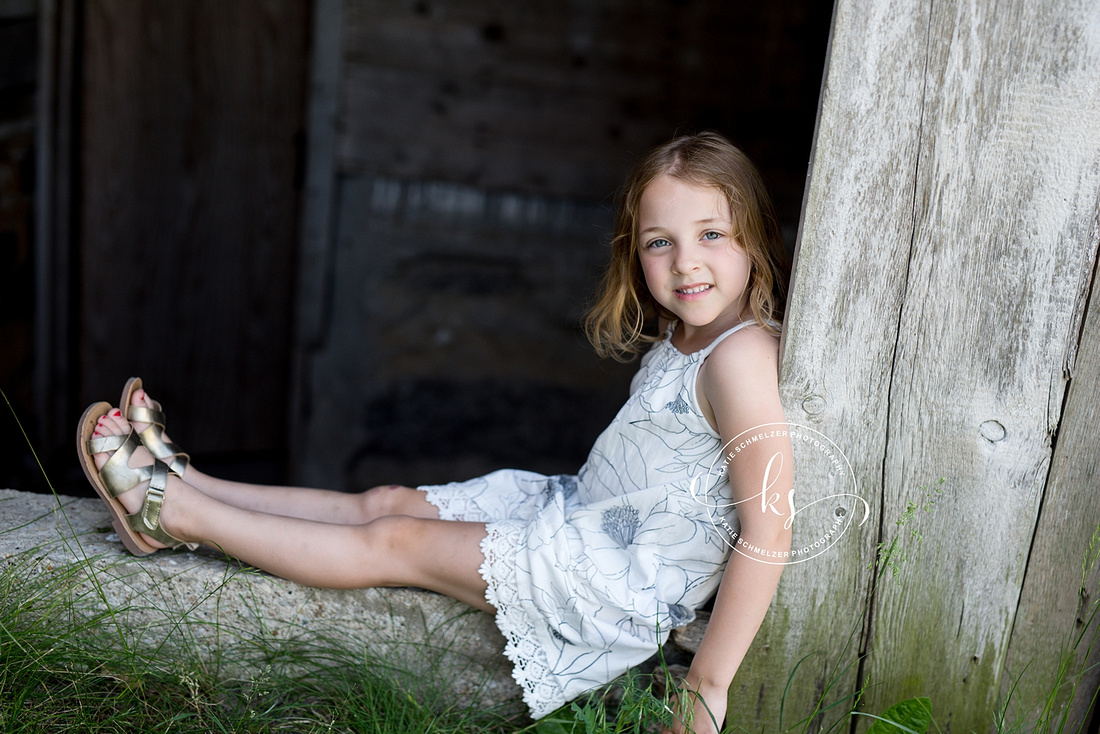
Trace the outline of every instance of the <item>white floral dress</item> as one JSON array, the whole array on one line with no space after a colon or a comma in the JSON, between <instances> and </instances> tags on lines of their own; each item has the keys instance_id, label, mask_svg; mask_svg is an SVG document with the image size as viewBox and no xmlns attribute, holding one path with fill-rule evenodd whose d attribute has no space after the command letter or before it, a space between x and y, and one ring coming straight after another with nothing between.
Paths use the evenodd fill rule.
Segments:
<instances>
[{"instance_id":1,"label":"white floral dress","mask_svg":"<svg viewBox=\"0 0 1100 734\"><path fill-rule=\"evenodd\" d=\"M729 553L729 529L738 527L725 474L716 479L711 469L721 453L721 441L700 410L695 391L699 367L719 342L751 321L723 333L703 350L684 355L670 341L673 326L643 357L626 403L599 438L579 474L550 476L516 470L503 470L464 482L421 487L444 519L487 522L487 535L480 545L485 559L479 571L487 583L486 599L498 610L496 621L507 642L505 652L533 717L539 718L589 689L607 683L655 653L672 628L686 625L716 588Z\"/></svg>"}]
</instances>

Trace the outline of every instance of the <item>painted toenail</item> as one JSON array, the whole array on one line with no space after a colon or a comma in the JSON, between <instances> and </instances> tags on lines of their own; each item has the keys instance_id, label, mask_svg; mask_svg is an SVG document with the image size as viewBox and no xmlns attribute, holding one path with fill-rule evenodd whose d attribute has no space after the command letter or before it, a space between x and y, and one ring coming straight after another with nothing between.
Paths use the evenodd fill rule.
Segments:
<instances>
[{"instance_id":1,"label":"painted toenail","mask_svg":"<svg viewBox=\"0 0 1100 734\"><path fill-rule=\"evenodd\" d=\"M121 416L121 411L116 409L116 410L113 411L112 415L119 417Z\"/></svg>"}]
</instances>

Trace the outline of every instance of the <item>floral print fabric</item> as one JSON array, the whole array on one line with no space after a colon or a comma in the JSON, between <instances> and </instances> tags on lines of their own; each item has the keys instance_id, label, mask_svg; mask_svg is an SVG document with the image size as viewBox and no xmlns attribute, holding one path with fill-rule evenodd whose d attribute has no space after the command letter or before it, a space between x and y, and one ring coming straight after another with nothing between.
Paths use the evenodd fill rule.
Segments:
<instances>
[{"instance_id":1,"label":"floral print fabric","mask_svg":"<svg viewBox=\"0 0 1100 734\"><path fill-rule=\"evenodd\" d=\"M683 355L670 342L671 329L643 358L626 403L599 438L579 474L551 476L507 469L464 482L421 487L444 519L487 522L487 534L481 545L485 560L480 571L488 586L486 598L498 611L496 621L507 642L505 650L532 716L539 718L587 690L608 682L654 654L672 629L694 620L695 611L716 589L729 553L729 536L721 521L737 529L735 514L716 515L713 507L730 507L731 491L723 475L716 479L709 470L721 453L721 439L703 416L694 391L700 365L719 342L746 324L722 334L703 351Z\"/></svg>"}]
</instances>

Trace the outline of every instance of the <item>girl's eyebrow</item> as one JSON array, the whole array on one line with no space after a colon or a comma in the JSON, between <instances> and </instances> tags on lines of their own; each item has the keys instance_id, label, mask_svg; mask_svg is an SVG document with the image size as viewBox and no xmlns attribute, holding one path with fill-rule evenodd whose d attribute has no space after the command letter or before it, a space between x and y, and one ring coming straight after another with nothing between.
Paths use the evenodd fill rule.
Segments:
<instances>
[{"instance_id":1,"label":"girl's eyebrow","mask_svg":"<svg viewBox=\"0 0 1100 734\"><path fill-rule=\"evenodd\" d=\"M718 217L710 218L697 220L692 224L699 225L708 224L716 222L723 223L727 223L728 220ZM653 225L655 226L648 227L639 231L640 234L657 231L663 231L665 228L659 225Z\"/></svg>"}]
</instances>

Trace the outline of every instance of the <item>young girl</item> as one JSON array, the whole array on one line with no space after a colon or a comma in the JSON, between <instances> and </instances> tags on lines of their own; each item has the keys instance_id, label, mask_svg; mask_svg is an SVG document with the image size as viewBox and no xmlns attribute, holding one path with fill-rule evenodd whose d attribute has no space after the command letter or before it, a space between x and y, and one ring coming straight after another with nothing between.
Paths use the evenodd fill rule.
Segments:
<instances>
[{"instance_id":1,"label":"young girl","mask_svg":"<svg viewBox=\"0 0 1100 734\"><path fill-rule=\"evenodd\" d=\"M322 587L416 586L438 591L496 615L524 700L536 718L644 661L718 589L709 625L680 693L678 710L696 732L715 731L725 716L728 688L771 602L783 565L762 558L782 558L790 545L788 494L793 480L790 444L785 437L755 444L740 440L762 424L785 424L778 392L778 330L789 268L770 201L756 170L744 155L717 133L677 138L649 153L635 169L621 199L610 265L585 328L600 355L624 358L649 345L625 405L599 438L578 475L546 476L508 469L464 482L428 487L380 486L359 494L297 488L264 487L215 479L198 471L163 433L163 415L137 379L127 384L119 410L103 402L90 407L80 422L78 444L86 474L113 514L115 526L128 549L141 556L167 546L206 544L286 579ZM659 336L646 336L642 328L656 316Z\"/></svg>"}]
</instances>

